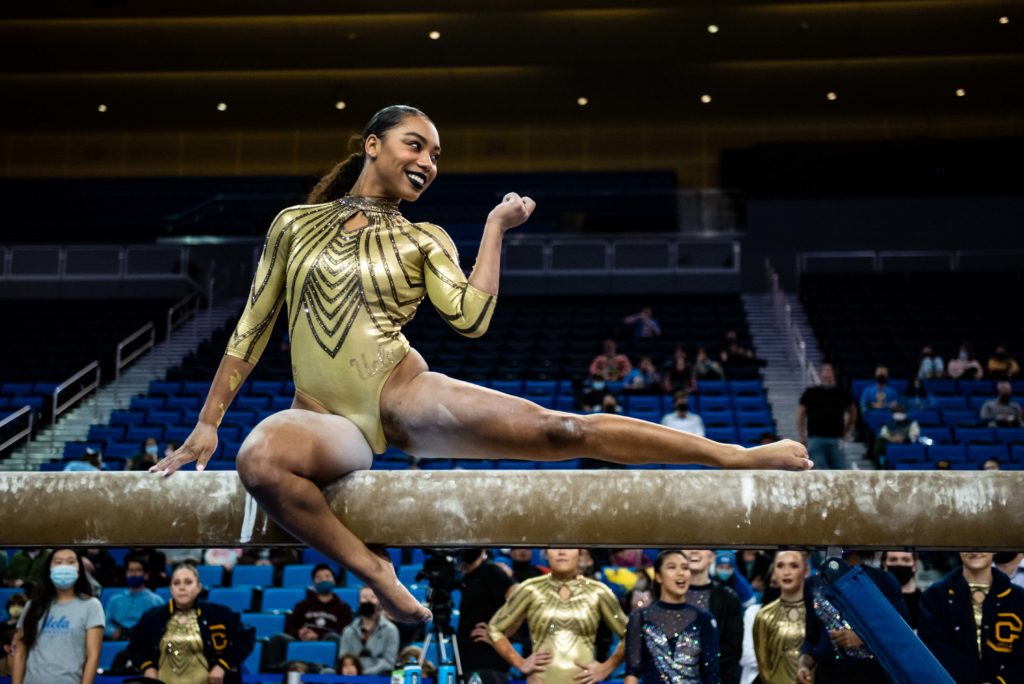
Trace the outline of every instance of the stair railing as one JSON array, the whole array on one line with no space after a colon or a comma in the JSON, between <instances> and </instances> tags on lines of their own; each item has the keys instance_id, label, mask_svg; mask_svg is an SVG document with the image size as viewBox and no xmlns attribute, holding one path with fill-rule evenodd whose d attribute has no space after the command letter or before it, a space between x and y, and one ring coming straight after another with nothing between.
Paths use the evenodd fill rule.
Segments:
<instances>
[{"instance_id":1,"label":"stair railing","mask_svg":"<svg viewBox=\"0 0 1024 684\"><path fill-rule=\"evenodd\" d=\"M773 267L769 259L765 259L765 270L768 289L771 294L777 327L786 339L791 362L799 374L800 382L811 387L820 384L818 369L808 362L806 341L793 319L792 307L780 283L778 274Z\"/></svg>"},{"instance_id":2,"label":"stair railing","mask_svg":"<svg viewBox=\"0 0 1024 684\"><path fill-rule=\"evenodd\" d=\"M4 453L7 449L11 447L19 441L31 435L33 430L35 418L35 412L31 406L26 405L16 411L0 421L0 435L6 426L16 423L20 420L24 419L26 423L26 427L9 438L0 445L0 454Z\"/></svg>"}]
</instances>

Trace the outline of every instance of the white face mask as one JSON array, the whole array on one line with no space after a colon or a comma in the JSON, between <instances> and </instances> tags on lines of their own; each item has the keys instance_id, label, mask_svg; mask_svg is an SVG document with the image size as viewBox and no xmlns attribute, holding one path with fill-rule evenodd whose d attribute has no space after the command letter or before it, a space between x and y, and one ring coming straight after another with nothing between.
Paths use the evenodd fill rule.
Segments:
<instances>
[{"instance_id":1,"label":"white face mask","mask_svg":"<svg viewBox=\"0 0 1024 684\"><path fill-rule=\"evenodd\" d=\"M908 417L906 413L897 412L892 414L893 419L898 422L905 421Z\"/></svg>"}]
</instances>

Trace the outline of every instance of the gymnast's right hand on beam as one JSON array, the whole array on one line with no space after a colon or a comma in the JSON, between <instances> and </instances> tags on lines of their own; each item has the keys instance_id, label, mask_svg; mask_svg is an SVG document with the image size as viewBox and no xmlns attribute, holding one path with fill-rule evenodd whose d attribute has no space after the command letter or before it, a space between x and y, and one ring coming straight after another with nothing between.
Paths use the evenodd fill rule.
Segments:
<instances>
[{"instance_id":1,"label":"gymnast's right hand on beam","mask_svg":"<svg viewBox=\"0 0 1024 684\"><path fill-rule=\"evenodd\" d=\"M186 464L195 461L197 462L196 469L202 472L218 446L217 428L214 424L200 421L186 440L173 454L161 460L149 469L149 473L161 473L166 476L171 474Z\"/></svg>"}]
</instances>

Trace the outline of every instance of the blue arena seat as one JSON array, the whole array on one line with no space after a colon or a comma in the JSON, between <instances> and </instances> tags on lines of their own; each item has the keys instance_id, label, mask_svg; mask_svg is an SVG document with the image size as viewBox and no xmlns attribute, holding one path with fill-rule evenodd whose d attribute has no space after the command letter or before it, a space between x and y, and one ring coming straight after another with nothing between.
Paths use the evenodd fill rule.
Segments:
<instances>
[{"instance_id":1,"label":"blue arena seat","mask_svg":"<svg viewBox=\"0 0 1024 684\"><path fill-rule=\"evenodd\" d=\"M151 437L159 441L163 440L163 435L166 428L162 425L157 426L145 424L143 425L135 425L126 429L123 441L129 442L133 442L140 445L145 440Z\"/></svg>"},{"instance_id":2,"label":"blue arena seat","mask_svg":"<svg viewBox=\"0 0 1024 684\"><path fill-rule=\"evenodd\" d=\"M210 588L223 586L224 570L223 566L217 565L198 565L196 568L199 574L200 580L205 587Z\"/></svg>"},{"instance_id":3,"label":"blue arena seat","mask_svg":"<svg viewBox=\"0 0 1024 684\"><path fill-rule=\"evenodd\" d=\"M416 575L422 571L422 564L412 564L410 565L403 565L398 568L398 578L401 583L407 586L417 584Z\"/></svg>"},{"instance_id":4,"label":"blue arena seat","mask_svg":"<svg viewBox=\"0 0 1024 684\"><path fill-rule=\"evenodd\" d=\"M263 647L264 645L262 641L257 641L254 646L253 650L243 663L243 671L249 674L257 674L259 673Z\"/></svg>"},{"instance_id":5,"label":"blue arena seat","mask_svg":"<svg viewBox=\"0 0 1024 684\"><path fill-rule=\"evenodd\" d=\"M939 409L965 410L968 408L966 396L960 395L954 395L952 396L938 396L934 397L935 407Z\"/></svg>"},{"instance_id":6,"label":"blue arena seat","mask_svg":"<svg viewBox=\"0 0 1024 684\"><path fill-rule=\"evenodd\" d=\"M127 411L113 411L108 422L111 425L116 425L131 426L144 423L146 415L144 411L138 411L131 410Z\"/></svg>"},{"instance_id":7,"label":"blue arena seat","mask_svg":"<svg viewBox=\"0 0 1024 684\"><path fill-rule=\"evenodd\" d=\"M954 441L952 428L947 426L922 426L921 431L921 436L926 437L937 443L950 443Z\"/></svg>"},{"instance_id":8,"label":"blue arena seat","mask_svg":"<svg viewBox=\"0 0 1024 684\"><path fill-rule=\"evenodd\" d=\"M270 587L263 590L262 610L265 614L270 612L282 613L290 611L297 603L305 598L306 592L305 588L295 587Z\"/></svg>"},{"instance_id":9,"label":"blue arena seat","mask_svg":"<svg viewBox=\"0 0 1024 684\"><path fill-rule=\"evenodd\" d=\"M911 410L907 412L910 419L917 422L920 427L941 425L941 415L939 411L930 409L926 410Z\"/></svg>"},{"instance_id":10,"label":"blue arena seat","mask_svg":"<svg viewBox=\"0 0 1024 684\"><path fill-rule=\"evenodd\" d=\"M236 565L233 569L231 575L231 587L266 587L272 585L274 568L270 565Z\"/></svg>"},{"instance_id":11,"label":"blue arena seat","mask_svg":"<svg viewBox=\"0 0 1024 684\"><path fill-rule=\"evenodd\" d=\"M252 606L252 587L246 587L229 588L223 587L217 587L209 590L209 600L214 603L218 603L229 607L233 610L240 613L248 612Z\"/></svg>"},{"instance_id":12,"label":"blue arena seat","mask_svg":"<svg viewBox=\"0 0 1024 684\"><path fill-rule=\"evenodd\" d=\"M265 395L273 397L283 392L283 383L279 381L272 381L258 380L247 383L247 392L251 395Z\"/></svg>"},{"instance_id":13,"label":"blue arena seat","mask_svg":"<svg viewBox=\"0 0 1024 684\"><path fill-rule=\"evenodd\" d=\"M899 464L912 463L924 464L927 460L926 447L920 444L887 444L885 455L887 459L894 467Z\"/></svg>"},{"instance_id":14,"label":"blue arena seat","mask_svg":"<svg viewBox=\"0 0 1024 684\"><path fill-rule=\"evenodd\" d=\"M933 395L943 395L941 396L953 395L957 393L956 381L951 379L931 379L924 382L926 391Z\"/></svg>"},{"instance_id":15,"label":"blue arena seat","mask_svg":"<svg viewBox=\"0 0 1024 684\"><path fill-rule=\"evenodd\" d=\"M104 641L101 645L100 657L97 666L99 671L103 672L110 670L117 655L128 647L128 641Z\"/></svg>"},{"instance_id":16,"label":"blue arena seat","mask_svg":"<svg viewBox=\"0 0 1024 684\"><path fill-rule=\"evenodd\" d=\"M631 395L627 394L625 398L625 409L631 413L638 411L647 411L662 412L662 397L657 395Z\"/></svg>"},{"instance_id":17,"label":"blue arena seat","mask_svg":"<svg viewBox=\"0 0 1024 684\"><path fill-rule=\"evenodd\" d=\"M273 636L284 631L285 619L285 615L278 613L250 613L243 616L243 623L253 627L256 631L256 639L268 639Z\"/></svg>"},{"instance_id":18,"label":"blue arena seat","mask_svg":"<svg viewBox=\"0 0 1024 684\"><path fill-rule=\"evenodd\" d=\"M339 587L334 589L334 592L339 598L341 600L352 608L353 612L358 608L358 598L359 588L355 587Z\"/></svg>"},{"instance_id":19,"label":"blue arena seat","mask_svg":"<svg viewBox=\"0 0 1024 684\"><path fill-rule=\"evenodd\" d=\"M317 641L307 642L295 641L288 644L286 661L298 660L332 667L336 664L338 644L332 642L323 642Z\"/></svg>"},{"instance_id":20,"label":"blue arena seat","mask_svg":"<svg viewBox=\"0 0 1024 684\"><path fill-rule=\"evenodd\" d=\"M1024 427L1019 428L996 428L996 441L1003 443L1024 443Z\"/></svg>"},{"instance_id":21,"label":"blue arena seat","mask_svg":"<svg viewBox=\"0 0 1024 684\"><path fill-rule=\"evenodd\" d=\"M282 587L309 587L312 583L311 574L315 564L293 564L284 566L282 577Z\"/></svg>"},{"instance_id":22,"label":"blue arena seat","mask_svg":"<svg viewBox=\"0 0 1024 684\"><path fill-rule=\"evenodd\" d=\"M943 422L947 425L955 426L960 425L969 426L978 424L979 418L977 411L965 410L949 410L943 409L942 414Z\"/></svg>"},{"instance_id":23,"label":"blue arena seat","mask_svg":"<svg viewBox=\"0 0 1024 684\"><path fill-rule=\"evenodd\" d=\"M958 384L959 390L962 394L969 396L978 395L984 395L990 397L995 396L995 383L991 380L960 380Z\"/></svg>"},{"instance_id":24,"label":"blue arena seat","mask_svg":"<svg viewBox=\"0 0 1024 684\"><path fill-rule=\"evenodd\" d=\"M165 401L165 408L169 410L176 410L181 411L198 409L203 400L199 397L187 396L168 396Z\"/></svg>"},{"instance_id":25,"label":"blue arena seat","mask_svg":"<svg viewBox=\"0 0 1024 684\"><path fill-rule=\"evenodd\" d=\"M992 428L984 427L955 427L954 434L957 440L962 443L985 444L995 442L995 432Z\"/></svg>"},{"instance_id":26,"label":"blue arena seat","mask_svg":"<svg viewBox=\"0 0 1024 684\"><path fill-rule=\"evenodd\" d=\"M710 395L725 395L728 390L728 382L721 380L702 380L697 383L697 392L704 397Z\"/></svg>"},{"instance_id":27,"label":"blue arena seat","mask_svg":"<svg viewBox=\"0 0 1024 684\"><path fill-rule=\"evenodd\" d=\"M734 397L741 396L749 396L760 397L764 394L763 383L759 380L734 380L729 383L729 390Z\"/></svg>"},{"instance_id":28,"label":"blue arena seat","mask_svg":"<svg viewBox=\"0 0 1024 684\"><path fill-rule=\"evenodd\" d=\"M143 397L133 397L130 402L130 410L135 411L139 411L158 410L163 408L165 400L163 397Z\"/></svg>"},{"instance_id":29,"label":"blue arena seat","mask_svg":"<svg viewBox=\"0 0 1024 684\"><path fill-rule=\"evenodd\" d=\"M91 425L87 434L87 440L92 441L112 442L121 440L124 436L125 431L124 427L115 427L104 425Z\"/></svg>"},{"instance_id":30,"label":"blue arena seat","mask_svg":"<svg viewBox=\"0 0 1024 684\"><path fill-rule=\"evenodd\" d=\"M934 445L927 447L928 459L934 463L941 461L946 461L951 463L962 462L966 462L968 459L965 445L959 444L953 445Z\"/></svg>"},{"instance_id":31,"label":"blue arena seat","mask_svg":"<svg viewBox=\"0 0 1024 684\"><path fill-rule=\"evenodd\" d=\"M708 427L705 431L705 436L709 439L721 442L732 443L737 443L737 433L735 427L728 428L720 427Z\"/></svg>"},{"instance_id":32,"label":"blue arena seat","mask_svg":"<svg viewBox=\"0 0 1024 684\"><path fill-rule=\"evenodd\" d=\"M995 459L1001 462L1009 461L1009 453L1007 445L1003 444L992 444L988 445L976 444L967 444L967 452L969 460L979 464L990 459Z\"/></svg>"}]
</instances>

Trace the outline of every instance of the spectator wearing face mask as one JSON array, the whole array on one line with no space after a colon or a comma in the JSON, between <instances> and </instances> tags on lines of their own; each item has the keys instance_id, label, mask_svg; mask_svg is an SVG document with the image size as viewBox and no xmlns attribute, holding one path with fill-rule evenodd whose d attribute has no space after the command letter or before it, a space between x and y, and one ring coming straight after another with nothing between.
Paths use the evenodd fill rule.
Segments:
<instances>
[{"instance_id":1,"label":"spectator wearing face mask","mask_svg":"<svg viewBox=\"0 0 1024 684\"><path fill-rule=\"evenodd\" d=\"M950 378L970 380L971 379L982 379L984 372L982 366L975 356L970 346L966 344L961 344L958 349L957 355L948 362L947 371Z\"/></svg>"},{"instance_id":2,"label":"spectator wearing face mask","mask_svg":"<svg viewBox=\"0 0 1024 684\"><path fill-rule=\"evenodd\" d=\"M918 626L922 590L916 585L916 578L918 559L916 552L896 551L889 551L882 554L881 567L894 576L901 586L903 598L909 614L911 627L916 630Z\"/></svg>"},{"instance_id":3,"label":"spectator wearing face mask","mask_svg":"<svg viewBox=\"0 0 1024 684\"><path fill-rule=\"evenodd\" d=\"M992 357L988 360L987 367L989 376L997 380L1014 380L1020 373L1020 368L1018 362L1008 354L1007 348L1003 345L998 345L995 349Z\"/></svg>"},{"instance_id":4,"label":"spectator wearing face mask","mask_svg":"<svg viewBox=\"0 0 1024 684\"><path fill-rule=\"evenodd\" d=\"M358 617L344 629L341 636L339 654L352 653L358 656L365 675L385 675L391 673L399 651L399 633L397 627L383 615L379 601L371 588L365 586L360 588Z\"/></svg>"},{"instance_id":5,"label":"spectator wearing face mask","mask_svg":"<svg viewBox=\"0 0 1024 684\"><path fill-rule=\"evenodd\" d=\"M919 378L914 378L909 384L906 392L901 399L901 403L910 410L925 410L934 407L935 403L935 399L928 391L923 381Z\"/></svg>"},{"instance_id":6,"label":"spectator wearing face mask","mask_svg":"<svg viewBox=\"0 0 1024 684\"><path fill-rule=\"evenodd\" d=\"M139 453L132 457L129 462L129 470L134 471L147 470L154 465L160 460L160 449L156 437L148 437L143 442Z\"/></svg>"},{"instance_id":7,"label":"spectator wearing face mask","mask_svg":"<svg viewBox=\"0 0 1024 684\"><path fill-rule=\"evenodd\" d=\"M907 444L916 443L920 435L920 425L915 421L910 419L905 407L896 404L888 422L880 428L875 443L876 462L886 453L886 449L889 444Z\"/></svg>"},{"instance_id":8,"label":"spectator wearing face mask","mask_svg":"<svg viewBox=\"0 0 1024 684\"><path fill-rule=\"evenodd\" d=\"M860 402L860 409L863 414L871 410L887 409L899 399L898 392L888 384L889 376L888 367L879 364L875 372L875 384L865 388L861 393Z\"/></svg>"},{"instance_id":9,"label":"spectator wearing face mask","mask_svg":"<svg viewBox=\"0 0 1024 684\"><path fill-rule=\"evenodd\" d=\"M929 345L925 345L922 349L917 376L920 380L925 380L944 377L945 373L945 366L942 357L935 353L934 349Z\"/></svg>"},{"instance_id":10,"label":"spectator wearing face mask","mask_svg":"<svg viewBox=\"0 0 1024 684\"><path fill-rule=\"evenodd\" d=\"M125 579L128 589L113 596L107 606L107 622L104 632L105 638L109 640L126 640L130 631L138 622L142 615L151 608L165 604L164 600L146 587L148 577L143 560L136 556L127 556L125 562Z\"/></svg>"},{"instance_id":11,"label":"spectator wearing face mask","mask_svg":"<svg viewBox=\"0 0 1024 684\"><path fill-rule=\"evenodd\" d=\"M103 470L102 454L96 449L88 447L80 460L73 460L68 462L64 469L65 472L97 472Z\"/></svg>"},{"instance_id":12,"label":"spectator wearing face mask","mask_svg":"<svg viewBox=\"0 0 1024 684\"><path fill-rule=\"evenodd\" d=\"M352 613L350 607L335 594L336 580L335 573L329 565L321 563L315 566L311 572L312 587L307 589L306 597L297 603L287 615L284 632L272 636L268 641L264 652L263 663L272 670L279 669L286 657L288 644L294 641L330 641L338 644L343 629L352 622Z\"/></svg>"},{"instance_id":13,"label":"spectator wearing face mask","mask_svg":"<svg viewBox=\"0 0 1024 684\"><path fill-rule=\"evenodd\" d=\"M661 420L661 424L681 431L703 437L705 436L705 429L703 421L699 415L689 412L689 401L687 393L681 391L674 394L674 401L675 411L664 416Z\"/></svg>"},{"instance_id":14,"label":"spectator wearing face mask","mask_svg":"<svg viewBox=\"0 0 1024 684\"><path fill-rule=\"evenodd\" d=\"M745 608L756 603L756 597L750 584L742 574L736 572L737 564L736 554L732 551L718 551L715 557L715 564L714 575L716 579L735 591L741 602L741 606Z\"/></svg>"},{"instance_id":15,"label":"spectator wearing face mask","mask_svg":"<svg viewBox=\"0 0 1024 684\"><path fill-rule=\"evenodd\" d=\"M1012 384L1007 381L1002 381L997 384L997 397L989 400L984 403L980 411L980 420L994 427L1020 427L1022 419L1022 406L1012 400Z\"/></svg>"},{"instance_id":16,"label":"spectator wearing face mask","mask_svg":"<svg viewBox=\"0 0 1024 684\"><path fill-rule=\"evenodd\" d=\"M28 600L26 595L22 593L13 593L7 600L5 607L8 617L7 619L0 627L15 627L21 615Z\"/></svg>"}]
</instances>

